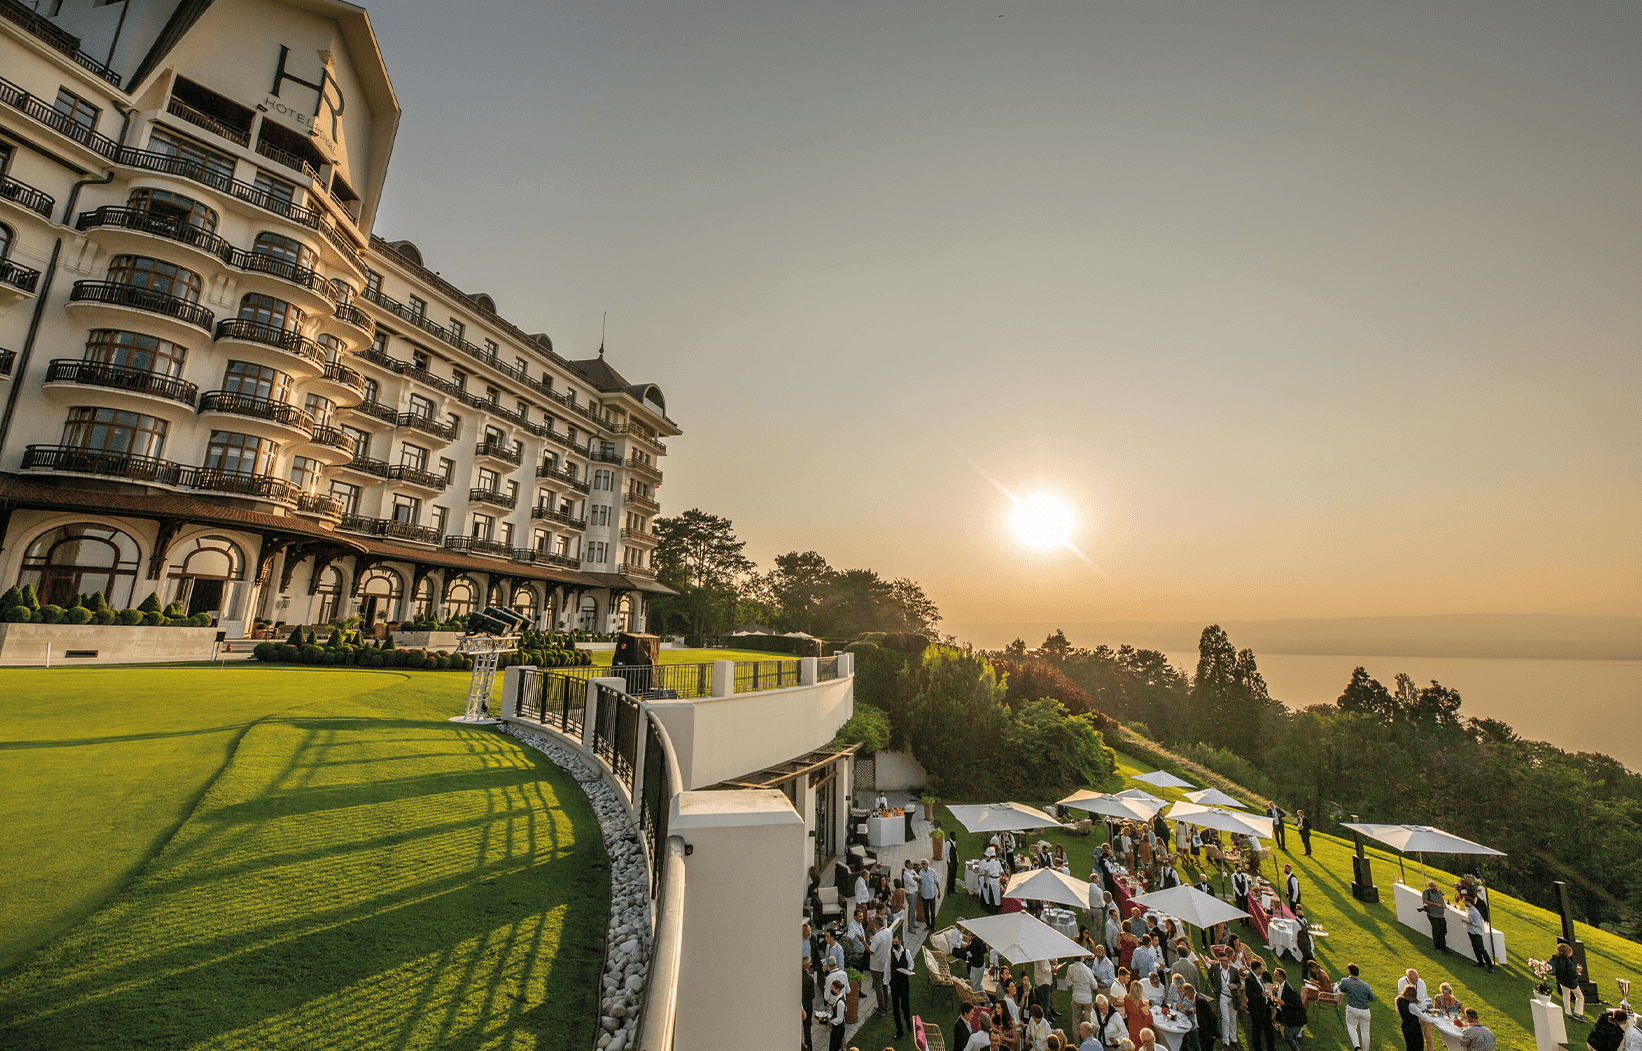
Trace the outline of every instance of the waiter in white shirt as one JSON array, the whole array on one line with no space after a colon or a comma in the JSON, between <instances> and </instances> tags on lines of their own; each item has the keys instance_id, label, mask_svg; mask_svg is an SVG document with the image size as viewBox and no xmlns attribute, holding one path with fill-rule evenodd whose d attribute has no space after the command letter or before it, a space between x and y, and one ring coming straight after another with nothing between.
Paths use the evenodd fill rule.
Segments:
<instances>
[{"instance_id":1,"label":"waiter in white shirt","mask_svg":"<svg viewBox=\"0 0 1642 1051\"><path fill-rule=\"evenodd\" d=\"M997 858L995 848L989 847L981 867L983 903L988 905L995 910L1001 906L1001 884L1002 866Z\"/></svg>"}]
</instances>

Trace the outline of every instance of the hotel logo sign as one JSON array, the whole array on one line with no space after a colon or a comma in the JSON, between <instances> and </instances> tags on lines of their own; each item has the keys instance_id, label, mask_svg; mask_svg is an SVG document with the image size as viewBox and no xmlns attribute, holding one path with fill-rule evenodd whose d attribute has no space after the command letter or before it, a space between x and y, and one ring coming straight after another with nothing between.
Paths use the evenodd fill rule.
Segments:
<instances>
[{"instance_id":1,"label":"hotel logo sign","mask_svg":"<svg viewBox=\"0 0 1642 1051\"><path fill-rule=\"evenodd\" d=\"M345 109L345 96L331 71L328 53L317 82L306 80L287 71L287 60L291 49L281 44L278 64L269 98L266 104L268 108L287 116L308 127L311 133L327 138L334 146L338 137L338 119ZM316 96L311 114L281 102L281 88L287 81L313 90ZM330 134L325 136L318 123L322 110L329 113Z\"/></svg>"}]
</instances>

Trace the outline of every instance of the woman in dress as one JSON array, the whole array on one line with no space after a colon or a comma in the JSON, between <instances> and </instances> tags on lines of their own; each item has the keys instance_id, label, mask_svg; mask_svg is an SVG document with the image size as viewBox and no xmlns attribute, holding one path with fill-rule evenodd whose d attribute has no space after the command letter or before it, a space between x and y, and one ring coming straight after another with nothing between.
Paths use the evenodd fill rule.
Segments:
<instances>
[{"instance_id":1,"label":"woman in dress","mask_svg":"<svg viewBox=\"0 0 1642 1051\"><path fill-rule=\"evenodd\" d=\"M1439 987L1439 994L1433 998L1433 1006L1441 1013L1450 1017L1459 1017L1463 1011L1463 1004L1454 996L1451 984L1447 982L1442 982Z\"/></svg>"},{"instance_id":2,"label":"woman in dress","mask_svg":"<svg viewBox=\"0 0 1642 1051\"><path fill-rule=\"evenodd\" d=\"M1119 965L1125 968L1131 967L1133 950L1139 945L1139 939L1133 929L1133 925L1140 922L1131 918L1123 923L1118 942Z\"/></svg>"},{"instance_id":3,"label":"woman in dress","mask_svg":"<svg viewBox=\"0 0 1642 1051\"><path fill-rule=\"evenodd\" d=\"M1305 980L1301 990L1302 1003L1308 1005L1312 1002L1317 1000L1324 991L1332 991L1334 987L1332 980L1324 968L1315 959L1307 963Z\"/></svg>"},{"instance_id":4,"label":"woman in dress","mask_svg":"<svg viewBox=\"0 0 1642 1051\"><path fill-rule=\"evenodd\" d=\"M1424 1036L1418 1011L1417 988L1416 983L1409 983L1399 994L1395 1004L1396 1010L1399 1017L1406 1051L1424 1051L1425 1045Z\"/></svg>"},{"instance_id":5,"label":"woman in dress","mask_svg":"<svg viewBox=\"0 0 1642 1051\"><path fill-rule=\"evenodd\" d=\"M1130 1037L1138 1046L1140 1042L1140 1033L1142 1029L1149 1029L1152 1021L1150 1006L1141 982L1132 983L1125 998L1124 1010Z\"/></svg>"}]
</instances>

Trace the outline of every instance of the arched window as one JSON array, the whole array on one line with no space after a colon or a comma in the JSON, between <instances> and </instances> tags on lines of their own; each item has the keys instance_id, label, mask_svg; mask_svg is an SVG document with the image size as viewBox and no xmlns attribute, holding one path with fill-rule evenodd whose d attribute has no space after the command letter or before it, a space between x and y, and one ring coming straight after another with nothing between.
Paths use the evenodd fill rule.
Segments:
<instances>
[{"instance_id":1,"label":"arched window","mask_svg":"<svg viewBox=\"0 0 1642 1051\"><path fill-rule=\"evenodd\" d=\"M333 567L327 567L321 576L315 592L319 599L319 605L314 623L326 624L337 619L341 592L341 580L339 571Z\"/></svg>"},{"instance_id":2,"label":"arched window","mask_svg":"<svg viewBox=\"0 0 1642 1051\"><path fill-rule=\"evenodd\" d=\"M33 584L42 604L71 605L78 593L102 592L110 607L125 608L131 605L139 557L137 544L130 536L115 528L91 523L76 523L55 528L36 538L25 551L17 585Z\"/></svg>"},{"instance_id":3,"label":"arched window","mask_svg":"<svg viewBox=\"0 0 1642 1051\"><path fill-rule=\"evenodd\" d=\"M383 568L374 568L361 580L359 590L361 597L360 613L367 623L374 623L379 620L394 619L402 592L401 580L397 573Z\"/></svg>"},{"instance_id":4,"label":"arched window","mask_svg":"<svg viewBox=\"0 0 1642 1051\"><path fill-rule=\"evenodd\" d=\"M280 234L269 232L263 232L258 234L253 245L253 255L265 256L312 270L318 262L318 254L315 249L293 238Z\"/></svg>"},{"instance_id":5,"label":"arched window","mask_svg":"<svg viewBox=\"0 0 1642 1051\"><path fill-rule=\"evenodd\" d=\"M7 258L14 239L14 234L12 229L4 224L0 224L0 260Z\"/></svg>"},{"instance_id":6,"label":"arched window","mask_svg":"<svg viewBox=\"0 0 1642 1051\"><path fill-rule=\"evenodd\" d=\"M435 596L434 584L431 578L424 578L416 587L413 599L412 617L417 618L434 614Z\"/></svg>"},{"instance_id":7,"label":"arched window","mask_svg":"<svg viewBox=\"0 0 1642 1051\"><path fill-rule=\"evenodd\" d=\"M129 287L143 289L179 298L190 303L198 303L203 287L203 280L198 273L165 261L141 256L119 255L111 260L107 275L109 282Z\"/></svg>"},{"instance_id":8,"label":"arched window","mask_svg":"<svg viewBox=\"0 0 1642 1051\"><path fill-rule=\"evenodd\" d=\"M172 219L179 223L192 226L206 233L213 233L218 225L218 213L206 205L191 198L171 191L153 188L140 188L132 191L128 198L128 208Z\"/></svg>"},{"instance_id":9,"label":"arched window","mask_svg":"<svg viewBox=\"0 0 1642 1051\"><path fill-rule=\"evenodd\" d=\"M447 587L444 604L445 617L465 616L474 610L479 590L469 578L461 577L452 581Z\"/></svg>"},{"instance_id":10,"label":"arched window","mask_svg":"<svg viewBox=\"0 0 1642 1051\"><path fill-rule=\"evenodd\" d=\"M537 615L537 601L534 589L527 586L521 586L514 591L510 605L514 611L534 623Z\"/></svg>"},{"instance_id":11,"label":"arched window","mask_svg":"<svg viewBox=\"0 0 1642 1051\"><path fill-rule=\"evenodd\" d=\"M97 329L90 332L85 351L84 360L138 369L169 377L181 377L187 350L180 345L145 334L126 331Z\"/></svg>"},{"instance_id":12,"label":"arched window","mask_svg":"<svg viewBox=\"0 0 1642 1051\"><path fill-rule=\"evenodd\" d=\"M242 297L238 315L239 319L283 331L294 331L299 328L305 315L303 311L289 303L264 294L254 293Z\"/></svg>"},{"instance_id":13,"label":"arched window","mask_svg":"<svg viewBox=\"0 0 1642 1051\"><path fill-rule=\"evenodd\" d=\"M591 596L583 596L579 605L576 629L590 632L597 631L597 617L598 605L596 599Z\"/></svg>"},{"instance_id":14,"label":"arched window","mask_svg":"<svg viewBox=\"0 0 1642 1051\"><path fill-rule=\"evenodd\" d=\"M630 596L623 595L616 604L616 612L617 628L621 631L632 631L633 604Z\"/></svg>"}]
</instances>

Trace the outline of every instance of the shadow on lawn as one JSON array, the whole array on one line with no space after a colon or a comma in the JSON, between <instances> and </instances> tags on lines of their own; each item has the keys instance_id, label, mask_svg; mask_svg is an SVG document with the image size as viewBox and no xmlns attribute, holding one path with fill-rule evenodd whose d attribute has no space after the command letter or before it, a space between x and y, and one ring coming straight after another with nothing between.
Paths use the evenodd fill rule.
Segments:
<instances>
[{"instance_id":1,"label":"shadow on lawn","mask_svg":"<svg viewBox=\"0 0 1642 1051\"><path fill-rule=\"evenodd\" d=\"M221 733L242 731L257 722L254 717L240 722L193 729L133 734L44 740L0 741L0 751L28 749L42 749L114 744L137 741L189 737Z\"/></svg>"}]
</instances>

